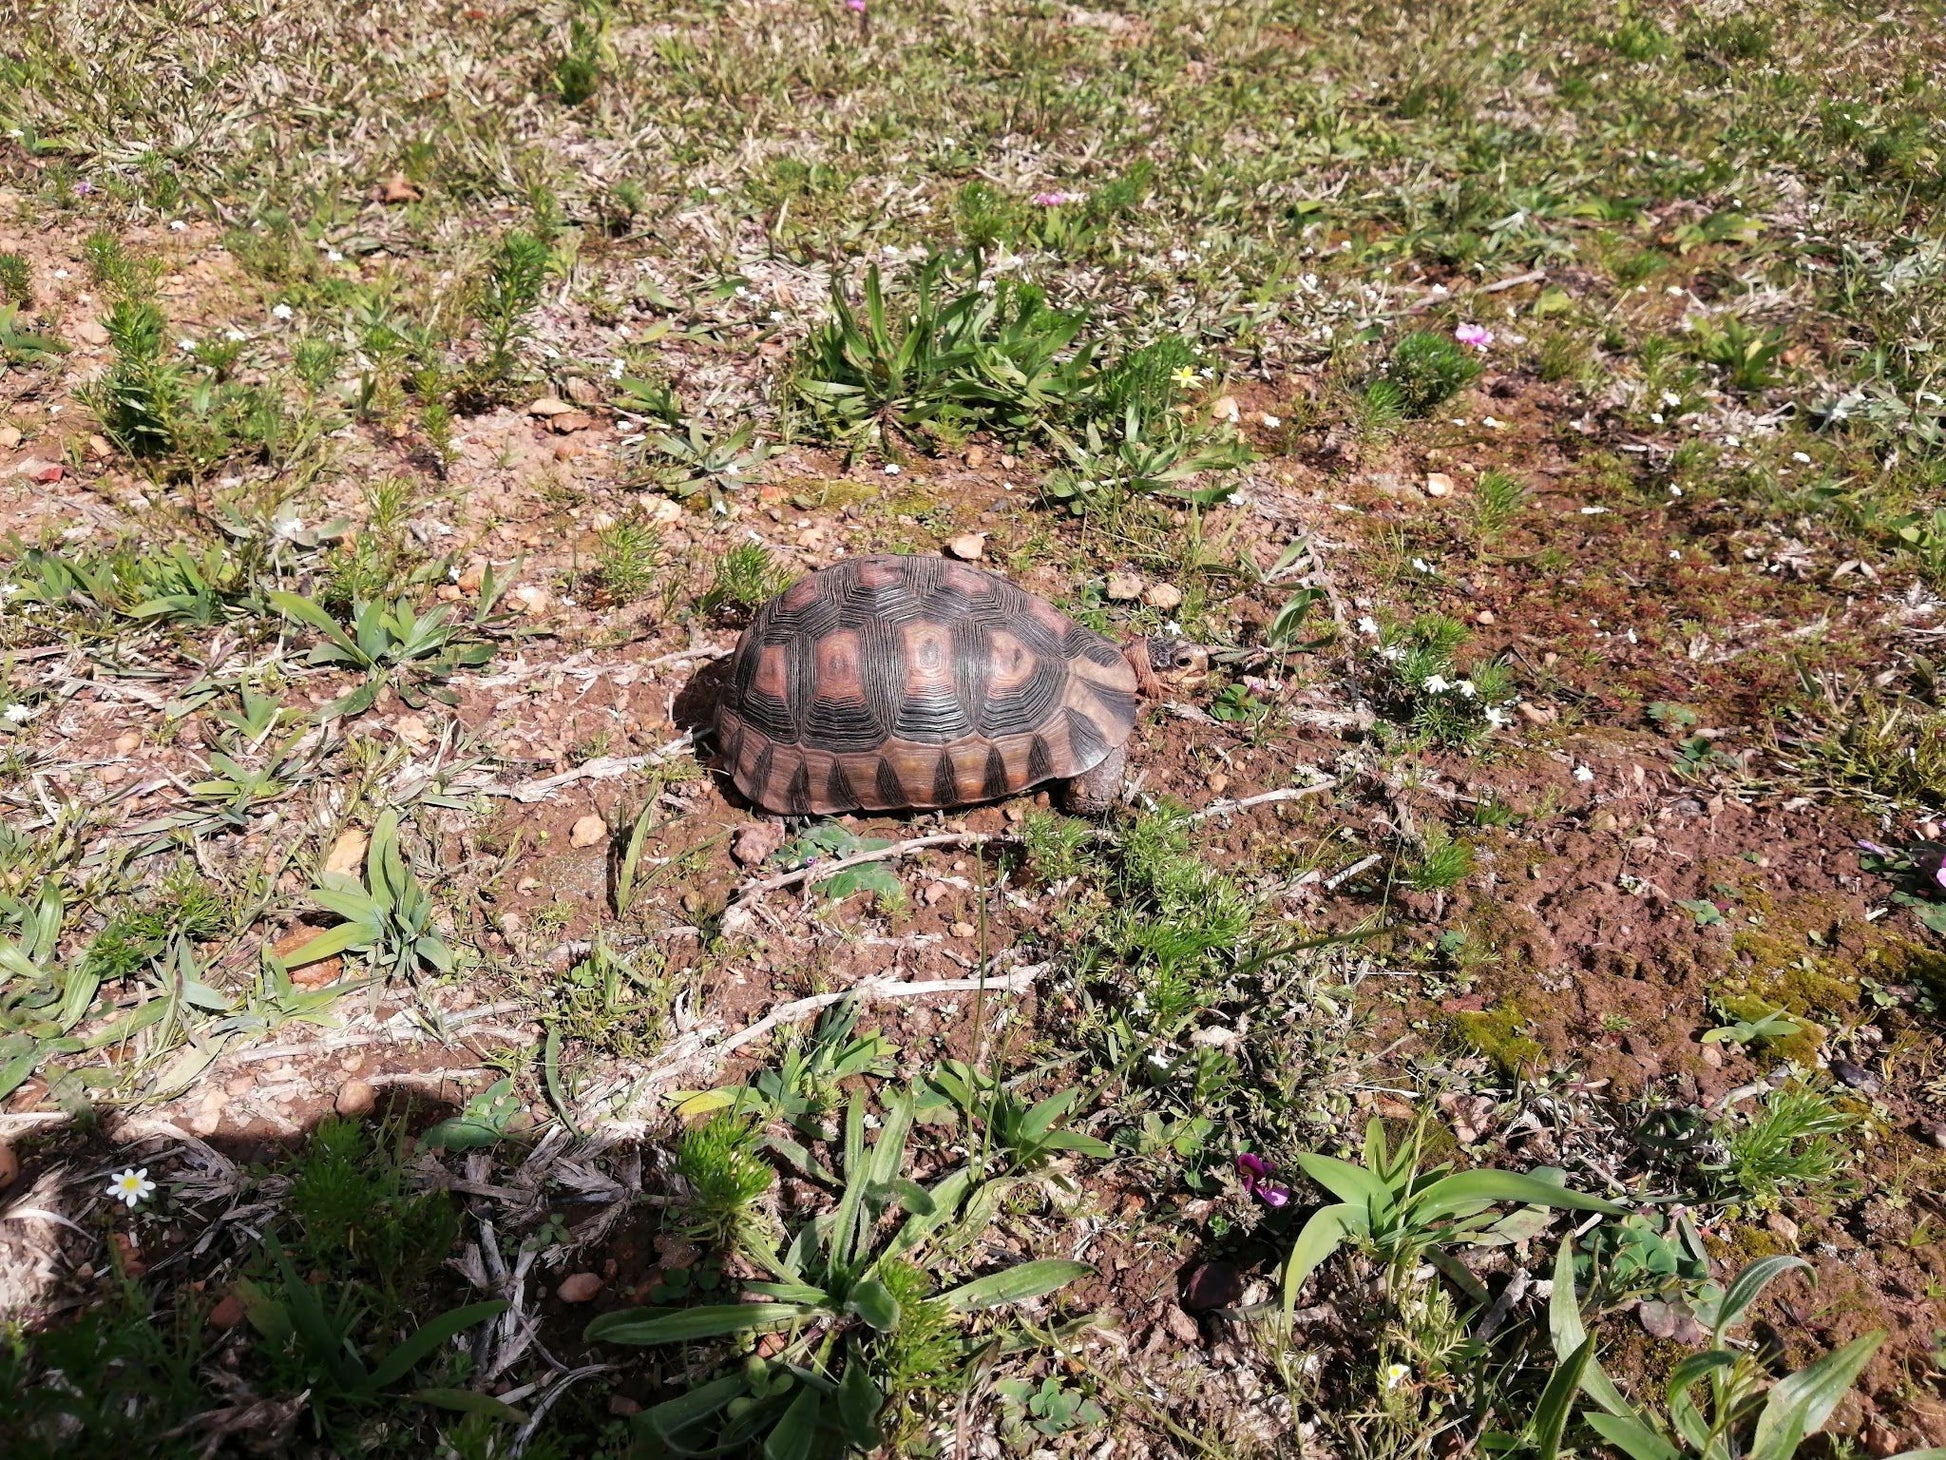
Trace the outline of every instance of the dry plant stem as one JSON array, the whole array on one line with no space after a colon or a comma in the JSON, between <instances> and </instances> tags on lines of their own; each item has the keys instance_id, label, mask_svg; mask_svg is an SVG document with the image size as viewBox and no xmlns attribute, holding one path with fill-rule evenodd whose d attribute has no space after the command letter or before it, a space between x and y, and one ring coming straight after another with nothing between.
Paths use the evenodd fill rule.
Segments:
<instances>
[{"instance_id":1,"label":"dry plant stem","mask_svg":"<svg viewBox=\"0 0 1946 1460\"><path fill-rule=\"evenodd\" d=\"M953 847L976 846L1005 838L999 834L971 832L945 832L906 840L872 851L856 854L827 863L820 863L750 884L738 893L732 905L743 905L767 893L799 884L813 878L821 879L853 866L896 858L930 847Z\"/></svg>"},{"instance_id":2,"label":"dry plant stem","mask_svg":"<svg viewBox=\"0 0 1946 1460\"><path fill-rule=\"evenodd\" d=\"M862 1005L884 1000L931 996L940 994L991 991L1020 993L1030 988L1041 968L1032 966L993 978L976 978L895 983L866 982L848 990L815 995L779 1007L760 1020L715 1045L697 1053L695 1062L717 1063L783 1024L792 1023L848 998L854 998Z\"/></svg>"}]
</instances>

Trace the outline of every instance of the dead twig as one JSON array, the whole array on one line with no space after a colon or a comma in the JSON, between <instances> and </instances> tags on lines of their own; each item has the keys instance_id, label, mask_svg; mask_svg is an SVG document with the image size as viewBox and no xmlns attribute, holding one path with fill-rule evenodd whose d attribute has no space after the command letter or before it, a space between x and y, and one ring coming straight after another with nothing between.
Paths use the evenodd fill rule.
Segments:
<instances>
[{"instance_id":1,"label":"dead twig","mask_svg":"<svg viewBox=\"0 0 1946 1460\"><path fill-rule=\"evenodd\" d=\"M1296 800L1333 789L1338 785L1335 777L1316 784L1303 787L1285 787L1239 799L1216 801L1190 815L1189 820L1200 821L1211 817L1225 815L1260 805Z\"/></svg>"},{"instance_id":2,"label":"dead twig","mask_svg":"<svg viewBox=\"0 0 1946 1460\"><path fill-rule=\"evenodd\" d=\"M854 866L898 858L929 847L961 847L982 845L1005 838L1001 834L970 832L944 832L897 842L883 848L856 854L830 862L818 863L748 885L733 899L732 906L742 906L768 893L799 884L814 878L820 879Z\"/></svg>"},{"instance_id":3,"label":"dead twig","mask_svg":"<svg viewBox=\"0 0 1946 1460\"><path fill-rule=\"evenodd\" d=\"M655 751L632 757L601 757L590 760L567 771L509 786L497 784L467 787L478 794L507 797L523 803L542 801L561 787L585 779L610 779L639 769L663 764L690 747L694 739L693 734L686 734Z\"/></svg>"}]
</instances>

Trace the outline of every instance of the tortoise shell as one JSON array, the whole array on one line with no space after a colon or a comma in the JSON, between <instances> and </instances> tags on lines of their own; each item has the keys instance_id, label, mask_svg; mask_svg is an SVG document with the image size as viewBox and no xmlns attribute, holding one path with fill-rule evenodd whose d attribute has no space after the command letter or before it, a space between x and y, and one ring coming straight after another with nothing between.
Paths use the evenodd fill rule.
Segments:
<instances>
[{"instance_id":1,"label":"tortoise shell","mask_svg":"<svg viewBox=\"0 0 1946 1460\"><path fill-rule=\"evenodd\" d=\"M887 555L851 559L801 579L759 611L734 651L715 722L720 751L738 789L756 805L789 814L940 807L1003 798L1039 782L1082 775L1101 762L1130 735L1138 710L1137 677L1117 645L999 577L943 558Z\"/></svg>"}]
</instances>

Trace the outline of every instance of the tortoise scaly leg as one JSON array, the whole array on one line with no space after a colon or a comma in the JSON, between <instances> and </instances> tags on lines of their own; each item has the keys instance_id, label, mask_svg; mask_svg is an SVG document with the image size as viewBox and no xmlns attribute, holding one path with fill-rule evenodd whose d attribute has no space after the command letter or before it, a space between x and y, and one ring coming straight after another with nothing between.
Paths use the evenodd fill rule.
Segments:
<instances>
[{"instance_id":1,"label":"tortoise scaly leg","mask_svg":"<svg viewBox=\"0 0 1946 1460\"><path fill-rule=\"evenodd\" d=\"M1117 746L1095 767L1079 776L1068 779L1059 786L1059 798L1065 811L1075 816L1099 817L1105 814L1119 797L1126 768L1126 746Z\"/></svg>"}]
</instances>

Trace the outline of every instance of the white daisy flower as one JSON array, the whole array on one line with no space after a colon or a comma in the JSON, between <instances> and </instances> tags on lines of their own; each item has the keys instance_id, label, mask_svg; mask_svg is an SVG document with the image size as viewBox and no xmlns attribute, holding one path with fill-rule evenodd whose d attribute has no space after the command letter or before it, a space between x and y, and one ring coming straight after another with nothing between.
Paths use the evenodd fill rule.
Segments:
<instances>
[{"instance_id":1,"label":"white daisy flower","mask_svg":"<svg viewBox=\"0 0 1946 1460\"><path fill-rule=\"evenodd\" d=\"M106 1190L106 1194L125 1203L131 1210L154 1194L157 1188L155 1183L147 1178L147 1168L134 1169L127 1169L112 1177Z\"/></svg>"}]
</instances>

